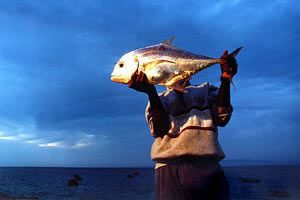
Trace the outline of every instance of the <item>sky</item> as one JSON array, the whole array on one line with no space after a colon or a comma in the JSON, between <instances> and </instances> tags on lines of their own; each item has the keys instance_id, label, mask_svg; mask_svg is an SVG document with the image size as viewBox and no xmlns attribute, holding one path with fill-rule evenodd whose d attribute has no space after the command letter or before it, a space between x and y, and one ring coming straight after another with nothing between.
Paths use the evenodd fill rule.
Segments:
<instances>
[{"instance_id":1,"label":"sky","mask_svg":"<svg viewBox=\"0 0 300 200\"><path fill-rule=\"evenodd\" d=\"M244 47L237 58L239 66L238 74L234 78L236 89L232 91L232 103L234 110L230 123L225 127L219 129L219 140L226 154L226 159L266 160L276 162L299 161L300 149L300 78L299 56L300 28L300 2L295 0L249 1L236 0L218 1L122 1L96 0L34 1L4 1L0 2L0 137L0 166L124 167L129 166L151 166L150 149L154 138L151 137L144 115L147 99L146 95L130 89L125 85L111 82L110 75L116 62L124 53L138 48L156 44L172 36L176 37L173 45L195 53L212 57L219 57L226 48L230 51L240 46ZM214 66L194 76L191 84L198 84L207 81L219 86L220 66ZM164 87L157 87L160 92Z\"/></svg>"}]
</instances>

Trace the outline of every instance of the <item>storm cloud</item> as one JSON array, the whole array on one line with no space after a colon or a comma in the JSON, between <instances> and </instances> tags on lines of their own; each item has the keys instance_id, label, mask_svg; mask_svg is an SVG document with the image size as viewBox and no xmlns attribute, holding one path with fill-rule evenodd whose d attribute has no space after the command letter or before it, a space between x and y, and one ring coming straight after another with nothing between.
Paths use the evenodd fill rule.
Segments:
<instances>
[{"instance_id":1,"label":"storm cloud","mask_svg":"<svg viewBox=\"0 0 300 200\"><path fill-rule=\"evenodd\" d=\"M0 1L0 82L1 86L0 113L0 165L107 166L143 166L151 164L149 153L152 140L144 116L144 111L147 100L146 96L129 89L124 85L110 82L110 74L117 59L123 54L131 50L160 42L171 36L176 36L175 45L196 53L217 57L221 55L224 49L232 50L240 46L245 46L238 57L239 71L234 81L237 90L232 90L233 117L228 126L219 130L220 140L228 159L289 160L296 160L300 152L300 136L296 134L299 129L300 71L299 66L299 35L300 6L297 1L245 1L234 0L228 1L169 1L163 3L159 1L55 1ZM218 86L220 69L215 66L195 76L191 82L195 84L208 81Z\"/></svg>"}]
</instances>

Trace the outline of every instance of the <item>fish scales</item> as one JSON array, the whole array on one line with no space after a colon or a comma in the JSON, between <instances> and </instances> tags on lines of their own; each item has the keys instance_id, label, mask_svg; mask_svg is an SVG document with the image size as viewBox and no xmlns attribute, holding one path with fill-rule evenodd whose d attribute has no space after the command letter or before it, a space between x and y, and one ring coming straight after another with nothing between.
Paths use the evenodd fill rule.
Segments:
<instances>
[{"instance_id":1,"label":"fish scales","mask_svg":"<svg viewBox=\"0 0 300 200\"><path fill-rule=\"evenodd\" d=\"M121 57L115 66L110 79L115 82L126 84L129 82L133 74L141 71L145 73L149 81L148 83L162 85L183 92L185 92L183 83L190 79L192 75L220 62L220 59L217 59L206 56L196 54L177 48L172 45L172 40L167 40L165 42L132 51L125 54ZM232 53L233 57L237 55L241 48L238 48Z\"/></svg>"}]
</instances>

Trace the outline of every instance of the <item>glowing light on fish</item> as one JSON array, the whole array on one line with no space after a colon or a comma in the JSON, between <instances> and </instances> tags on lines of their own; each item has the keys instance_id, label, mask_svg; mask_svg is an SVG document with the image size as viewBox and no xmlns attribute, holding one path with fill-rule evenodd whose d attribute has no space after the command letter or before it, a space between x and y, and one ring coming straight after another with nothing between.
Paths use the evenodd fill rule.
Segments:
<instances>
[{"instance_id":1,"label":"glowing light on fish","mask_svg":"<svg viewBox=\"0 0 300 200\"><path fill-rule=\"evenodd\" d=\"M111 80L114 82L126 84L129 82L133 74L141 71L145 73L150 83L153 84L163 85L169 88L184 92L184 82L190 80L191 76L215 64L220 63L220 59L195 54L175 47L172 43L174 37L161 43L132 51L123 55L116 64L111 75ZM238 54L242 47L240 47L230 54L235 57Z\"/></svg>"}]
</instances>

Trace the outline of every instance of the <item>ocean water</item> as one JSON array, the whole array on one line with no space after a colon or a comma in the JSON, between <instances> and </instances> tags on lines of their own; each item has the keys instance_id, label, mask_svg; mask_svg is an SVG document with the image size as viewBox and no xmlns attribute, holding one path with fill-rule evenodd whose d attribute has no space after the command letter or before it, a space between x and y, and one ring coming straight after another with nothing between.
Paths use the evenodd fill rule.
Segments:
<instances>
[{"instance_id":1,"label":"ocean water","mask_svg":"<svg viewBox=\"0 0 300 200\"><path fill-rule=\"evenodd\" d=\"M43 200L54 199L83 200L114 199L123 200L141 200L154 199L154 170L150 168L19 168L10 168L2 167L0 170L0 193L3 193L18 197L35 197ZM233 200L264 199L300 199L300 166L276 166L256 167L224 167L224 170L230 184L231 194ZM72 178L74 174L80 175L83 179L77 187L68 187L68 180Z\"/></svg>"}]
</instances>

